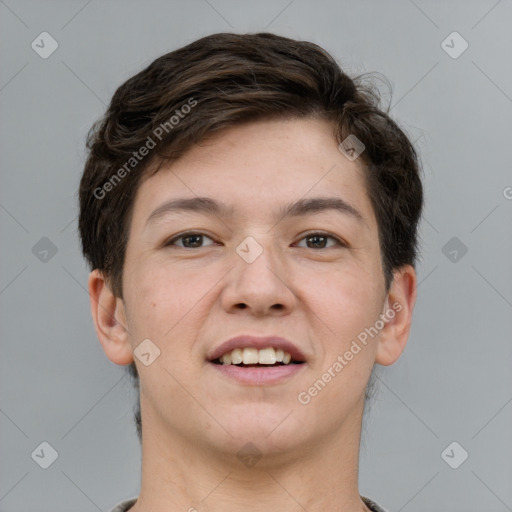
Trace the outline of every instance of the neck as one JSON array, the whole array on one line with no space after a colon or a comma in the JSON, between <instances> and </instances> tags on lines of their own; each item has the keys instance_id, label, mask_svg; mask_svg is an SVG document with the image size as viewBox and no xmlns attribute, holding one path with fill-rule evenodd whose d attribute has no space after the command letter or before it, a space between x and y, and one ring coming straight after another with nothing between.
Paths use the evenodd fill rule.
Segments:
<instances>
[{"instance_id":1,"label":"neck","mask_svg":"<svg viewBox=\"0 0 512 512\"><path fill-rule=\"evenodd\" d=\"M260 512L271 510L286 512L305 510L309 512L331 511L360 512L369 510L361 500L358 490L358 465L361 425L363 408L362 403L356 415L351 416L331 437L299 446L291 453L275 455L270 448L258 454L261 458L247 461L245 466L235 453L227 453L196 443L172 433L153 416L145 422L143 410L142 462L141 490L138 500L129 512L176 512L190 511L227 512L245 510Z\"/></svg>"}]
</instances>

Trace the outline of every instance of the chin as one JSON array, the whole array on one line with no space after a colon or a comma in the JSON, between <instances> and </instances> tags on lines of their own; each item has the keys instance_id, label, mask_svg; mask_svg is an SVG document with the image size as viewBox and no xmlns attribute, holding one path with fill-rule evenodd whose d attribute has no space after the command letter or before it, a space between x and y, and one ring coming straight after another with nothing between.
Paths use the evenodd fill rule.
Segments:
<instances>
[{"instance_id":1,"label":"chin","mask_svg":"<svg viewBox=\"0 0 512 512\"><path fill-rule=\"evenodd\" d=\"M296 448L297 444L308 441L307 431L296 416L296 410L292 407L285 407L281 405L261 404L257 405L248 405L238 408L223 419L221 424L225 424L232 437L226 436L229 443L229 450L236 452L249 443L266 453L279 453Z\"/></svg>"}]
</instances>

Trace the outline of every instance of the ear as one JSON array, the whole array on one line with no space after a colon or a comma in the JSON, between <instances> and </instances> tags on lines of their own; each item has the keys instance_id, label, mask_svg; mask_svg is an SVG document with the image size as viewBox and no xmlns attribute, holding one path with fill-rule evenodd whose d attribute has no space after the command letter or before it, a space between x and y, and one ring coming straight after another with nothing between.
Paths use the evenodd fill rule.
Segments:
<instances>
[{"instance_id":1,"label":"ear","mask_svg":"<svg viewBox=\"0 0 512 512\"><path fill-rule=\"evenodd\" d=\"M404 349L408 339L416 297L417 280L414 268L410 265L406 265L394 272L394 277L390 287L383 314L386 319L385 325L381 331L378 340L376 358L375 362L385 366L393 364L400 356Z\"/></svg>"},{"instance_id":2,"label":"ear","mask_svg":"<svg viewBox=\"0 0 512 512\"><path fill-rule=\"evenodd\" d=\"M88 282L91 310L96 332L103 349L109 359L116 364L121 365L127 365L133 361L133 352L128 339L128 332L126 326L126 317L124 304L122 299L115 296L109 287L102 273L98 269L91 271Z\"/></svg>"}]
</instances>

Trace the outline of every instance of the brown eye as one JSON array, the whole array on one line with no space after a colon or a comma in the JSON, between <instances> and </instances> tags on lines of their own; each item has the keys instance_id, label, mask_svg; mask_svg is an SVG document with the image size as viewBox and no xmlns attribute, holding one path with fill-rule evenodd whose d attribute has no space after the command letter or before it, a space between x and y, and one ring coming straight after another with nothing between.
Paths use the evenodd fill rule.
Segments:
<instances>
[{"instance_id":1,"label":"brown eye","mask_svg":"<svg viewBox=\"0 0 512 512\"><path fill-rule=\"evenodd\" d=\"M207 239L213 242L211 238L201 233L193 232L189 232L180 235L166 242L165 246L169 246L176 245L180 247L189 249L205 247L201 243L206 239ZM177 244L176 241L182 241L182 244Z\"/></svg>"},{"instance_id":2,"label":"brown eye","mask_svg":"<svg viewBox=\"0 0 512 512\"><path fill-rule=\"evenodd\" d=\"M331 248L326 246L329 239L335 242L334 246L347 246L343 242L336 237L323 233L310 233L300 240L306 240L306 248L321 249Z\"/></svg>"}]
</instances>

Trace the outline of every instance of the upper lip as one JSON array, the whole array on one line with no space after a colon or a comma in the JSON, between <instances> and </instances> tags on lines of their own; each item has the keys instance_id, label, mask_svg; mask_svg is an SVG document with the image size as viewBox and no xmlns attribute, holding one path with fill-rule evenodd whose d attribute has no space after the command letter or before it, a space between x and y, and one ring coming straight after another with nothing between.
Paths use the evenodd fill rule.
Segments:
<instances>
[{"instance_id":1,"label":"upper lip","mask_svg":"<svg viewBox=\"0 0 512 512\"><path fill-rule=\"evenodd\" d=\"M224 354L231 351L236 348L251 348L262 349L270 347L281 349L286 352L290 353L291 357L293 361L305 361L305 357L301 350L290 341L281 337L272 335L263 337L248 335L241 335L229 339L212 350L208 357L211 362L219 358Z\"/></svg>"}]
</instances>

